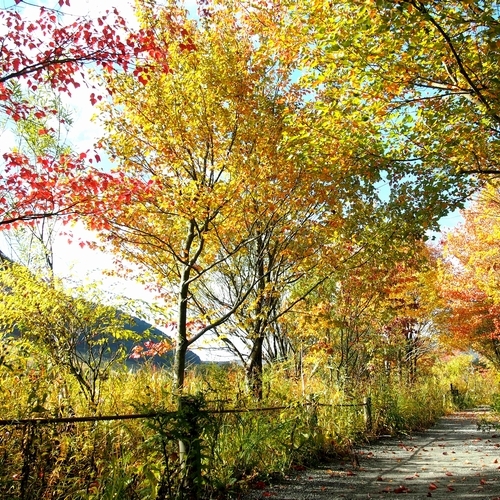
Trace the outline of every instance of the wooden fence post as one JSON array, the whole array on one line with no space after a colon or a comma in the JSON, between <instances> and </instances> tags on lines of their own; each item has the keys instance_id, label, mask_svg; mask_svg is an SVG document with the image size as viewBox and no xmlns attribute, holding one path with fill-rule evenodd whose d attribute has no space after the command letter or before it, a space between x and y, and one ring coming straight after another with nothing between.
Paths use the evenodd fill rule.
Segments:
<instances>
[{"instance_id":1,"label":"wooden fence post","mask_svg":"<svg viewBox=\"0 0 500 500\"><path fill-rule=\"evenodd\" d=\"M452 404L459 408L460 409L464 407L464 395L460 393L459 389L458 388L453 386L453 384L450 384L450 389Z\"/></svg>"},{"instance_id":2,"label":"wooden fence post","mask_svg":"<svg viewBox=\"0 0 500 500\"><path fill-rule=\"evenodd\" d=\"M306 400L308 416L308 422L311 429L316 429L318 425L318 395L314 394L308 395Z\"/></svg>"},{"instance_id":3,"label":"wooden fence post","mask_svg":"<svg viewBox=\"0 0 500 500\"><path fill-rule=\"evenodd\" d=\"M365 426L367 431L371 431L372 429L372 406L371 397L368 396L364 398L364 416Z\"/></svg>"},{"instance_id":4,"label":"wooden fence post","mask_svg":"<svg viewBox=\"0 0 500 500\"><path fill-rule=\"evenodd\" d=\"M204 403L203 399L197 396L180 396L178 406L178 420L181 433L181 437L179 440L179 456L184 475L183 484L183 491L180 498L192 499L195 500L201 498L202 459L201 448L201 438L200 419L203 409Z\"/></svg>"}]
</instances>

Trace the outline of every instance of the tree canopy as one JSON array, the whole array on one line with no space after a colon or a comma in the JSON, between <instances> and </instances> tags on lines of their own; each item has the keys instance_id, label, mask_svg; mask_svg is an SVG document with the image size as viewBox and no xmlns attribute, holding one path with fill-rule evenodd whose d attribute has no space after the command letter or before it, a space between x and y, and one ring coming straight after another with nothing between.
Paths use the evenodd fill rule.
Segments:
<instances>
[{"instance_id":1,"label":"tree canopy","mask_svg":"<svg viewBox=\"0 0 500 500\"><path fill-rule=\"evenodd\" d=\"M317 311L327 335L322 340L313 332L305 333L310 342L337 345L360 345L363 339L405 334L407 351L415 360L419 325L433 323L441 304L429 284L436 260L421 246L443 215L463 206L474 192L496 190L500 117L498 90L499 5L493 1L348 0L264 1L204 0L195 14L176 1L139 0L135 5L139 29L131 30L117 9L94 21L79 18L67 24L52 9L40 8L37 23L26 20L19 9L0 10L9 31L1 36L0 101L5 118L28 130L33 144L40 143L30 154L18 147L3 152L4 173L0 181L0 227L7 230L13 225L59 215L66 219L80 218L100 235L101 247L115 253L121 275L131 276L130 263L139 266L137 278L160 294L171 326L176 328L176 384L183 388L186 349L210 331L229 341L239 336L245 344L248 375L260 377L264 344L290 326L284 318L307 303ZM40 98L42 85L68 95L83 82L97 87L89 98L106 130L99 143L114 163L113 169L98 167L100 151L75 152L49 147L62 115ZM469 298L490 314L488 326L496 329L496 287L484 259L491 259L497 232L491 219L483 219L493 209L481 200L481 224L467 215L467 228L459 235L474 243L467 251L449 238L449 250L467 258L460 271L473 289ZM93 81L83 69L90 65L97 71ZM347 349L363 360L373 355ZM406 299L419 296L418 307ZM469 261L481 262L473 272Z\"/></svg>"}]
</instances>

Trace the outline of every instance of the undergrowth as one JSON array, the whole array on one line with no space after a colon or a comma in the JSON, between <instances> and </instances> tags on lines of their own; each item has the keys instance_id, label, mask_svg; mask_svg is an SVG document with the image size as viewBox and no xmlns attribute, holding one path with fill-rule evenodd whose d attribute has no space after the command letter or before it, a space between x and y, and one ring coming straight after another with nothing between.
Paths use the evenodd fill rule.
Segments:
<instances>
[{"instance_id":1,"label":"undergrowth","mask_svg":"<svg viewBox=\"0 0 500 500\"><path fill-rule=\"evenodd\" d=\"M237 366L220 367L212 365L188 372L187 393L192 394L198 404L195 414L199 427L198 438L202 469L196 494L201 498L222 498L268 478L287 474L292 469L310 465L326 457L348 455L356 444L382 434L406 433L427 427L454 405L449 396L449 379L428 374L410 384L397 378L380 375L355 389L335 386L318 372L309 379L294 380L283 367L275 366L265 372L265 400L255 402L245 391L243 370ZM146 366L133 372L122 369L113 370L102 383L101 398L93 413L99 415L158 412L156 418L13 426L5 425L0 428L0 497L8 500L55 499L128 499L133 500L187 498L185 483L187 473L180 460L178 442L185 432L185 421L173 412L176 405L169 371ZM3 418L54 417L89 414L88 402L68 373L41 360L0 366L0 385L5 396L0 403ZM364 403L368 396L371 401L370 413Z\"/></svg>"}]
</instances>

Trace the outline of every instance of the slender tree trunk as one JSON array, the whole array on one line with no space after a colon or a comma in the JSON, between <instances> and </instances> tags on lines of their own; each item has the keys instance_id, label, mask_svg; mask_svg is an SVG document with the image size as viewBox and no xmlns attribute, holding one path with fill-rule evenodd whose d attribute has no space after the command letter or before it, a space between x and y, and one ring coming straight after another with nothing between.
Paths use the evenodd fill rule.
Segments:
<instances>
[{"instance_id":1,"label":"slender tree trunk","mask_svg":"<svg viewBox=\"0 0 500 500\"><path fill-rule=\"evenodd\" d=\"M246 370L246 378L247 386L250 391L257 400L261 400L263 396L263 383L262 379L263 365L263 353L264 333L265 327L263 323L262 315L265 311L265 297L264 297L266 282L266 276L264 259L265 255L265 247L263 234L256 239L257 247L257 263L258 283L257 292L258 294L256 307L254 313L256 315L252 326L252 336L253 344L251 352L248 359Z\"/></svg>"},{"instance_id":2,"label":"slender tree trunk","mask_svg":"<svg viewBox=\"0 0 500 500\"><path fill-rule=\"evenodd\" d=\"M189 269L185 269L182 275L179 293L178 308L177 333L176 338L176 348L174 358L174 388L180 393L182 390L184 385L185 375L186 355L188 346L187 333L187 312L189 285L186 282L189 277Z\"/></svg>"},{"instance_id":3,"label":"slender tree trunk","mask_svg":"<svg viewBox=\"0 0 500 500\"><path fill-rule=\"evenodd\" d=\"M181 393L184 385L185 377L185 362L187 350L187 343L182 337L179 333L177 336L177 344L174 357L174 389Z\"/></svg>"},{"instance_id":4,"label":"slender tree trunk","mask_svg":"<svg viewBox=\"0 0 500 500\"><path fill-rule=\"evenodd\" d=\"M250 391L257 400L262 400L263 396L263 382L262 378L263 368L263 349L264 337L259 335L254 341L252 349L248 361L246 371L247 386Z\"/></svg>"},{"instance_id":5,"label":"slender tree trunk","mask_svg":"<svg viewBox=\"0 0 500 500\"><path fill-rule=\"evenodd\" d=\"M184 385L185 377L186 355L188 346L187 331L188 298L189 296L189 281L193 263L189 261L189 255L195 236L195 226L194 221L190 221L183 251L186 261L182 269L179 285L178 298L178 313L177 324L176 347L174 358L174 388L181 394Z\"/></svg>"}]
</instances>

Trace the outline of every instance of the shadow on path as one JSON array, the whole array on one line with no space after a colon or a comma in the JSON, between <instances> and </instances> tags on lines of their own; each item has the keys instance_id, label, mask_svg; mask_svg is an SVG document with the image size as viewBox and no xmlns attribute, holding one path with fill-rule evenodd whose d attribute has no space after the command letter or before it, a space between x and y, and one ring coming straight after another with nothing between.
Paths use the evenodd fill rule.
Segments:
<instances>
[{"instance_id":1,"label":"shadow on path","mask_svg":"<svg viewBox=\"0 0 500 500\"><path fill-rule=\"evenodd\" d=\"M305 471L298 476L279 484L271 485L265 490L252 492L243 498L250 500L269 498L279 500L302 500L371 499L397 497L412 499L447 499L500 500L500 431L482 431L477 429L477 420L486 410L477 409L458 413L443 418L430 430L405 438L383 438L372 444L357 450L360 466L355 468L333 463Z\"/></svg>"}]
</instances>

